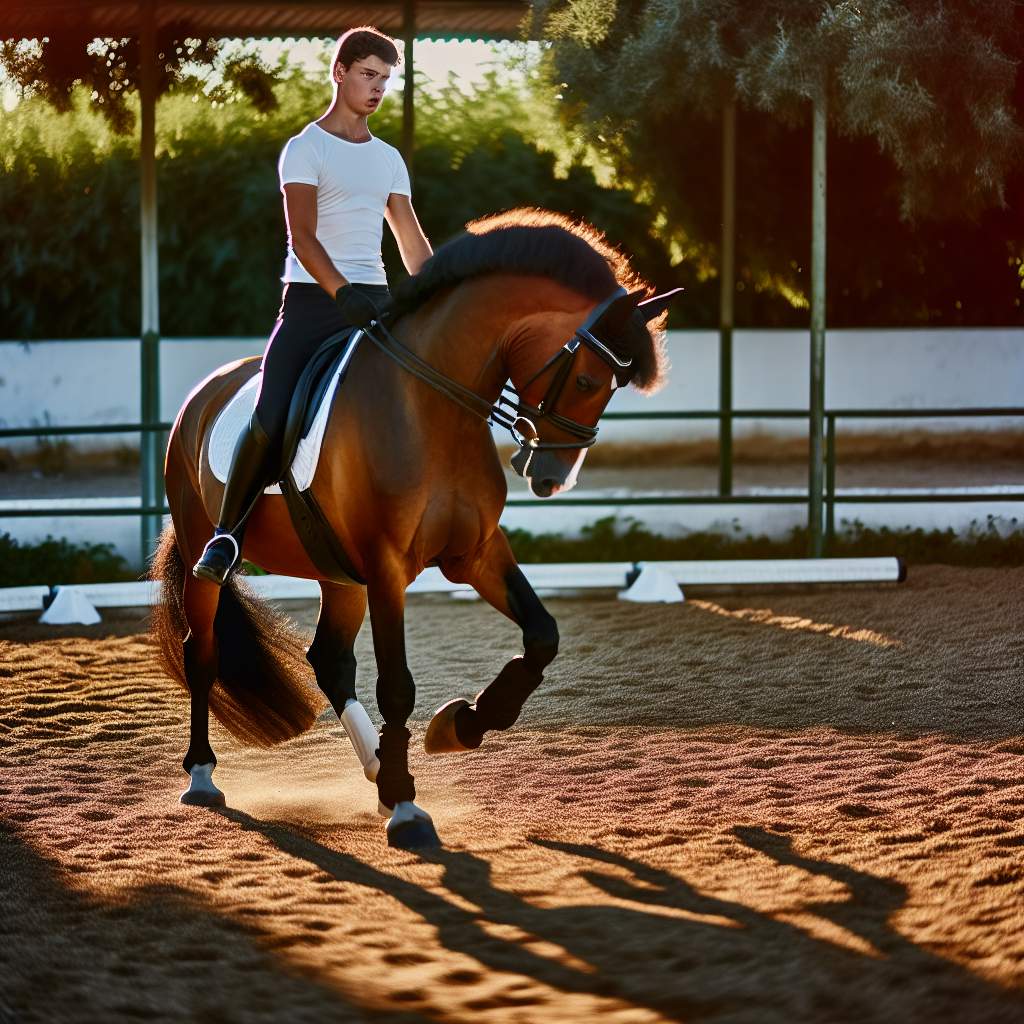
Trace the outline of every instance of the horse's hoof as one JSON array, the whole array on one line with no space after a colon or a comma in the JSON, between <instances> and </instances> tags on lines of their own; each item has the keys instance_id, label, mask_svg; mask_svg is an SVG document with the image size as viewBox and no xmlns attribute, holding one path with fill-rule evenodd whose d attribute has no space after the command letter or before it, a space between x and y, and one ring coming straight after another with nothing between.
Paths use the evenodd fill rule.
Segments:
<instances>
[{"instance_id":1,"label":"horse's hoof","mask_svg":"<svg viewBox=\"0 0 1024 1024\"><path fill-rule=\"evenodd\" d=\"M457 735L455 725L456 714L464 708L472 708L471 704L463 698L457 698L448 702L436 711L427 728L424 738L424 751L429 754L448 752L464 752L479 746L479 740L475 746L464 744Z\"/></svg>"},{"instance_id":2,"label":"horse's hoof","mask_svg":"<svg viewBox=\"0 0 1024 1024\"><path fill-rule=\"evenodd\" d=\"M179 801L182 805L208 807L224 807L226 802L224 794L212 781L212 774L215 764L194 765L190 771L191 782L188 790L180 795Z\"/></svg>"},{"instance_id":3,"label":"horse's hoof","mask_svg":"<svg viewBox=\"0 0 1024 1024\"><path fill-rule=\"evenodd\" d=\"M222 791L215 789L211 791L190 789L180 794L179 801L182 805L208 807L222 807L226 805L226 800Z\"/></svg>"},{"instance_id":4,"label":"horse's hoof","mask_svg":"<svg viewBox=\"0 0 1024 1024\"><path fill-rule=\"evenodd\" d=\"M438 849L442 845L429 814L411 802L399 802L386 826L388 845L393 848L406 849Z\"/></svg>"}]
</instances>

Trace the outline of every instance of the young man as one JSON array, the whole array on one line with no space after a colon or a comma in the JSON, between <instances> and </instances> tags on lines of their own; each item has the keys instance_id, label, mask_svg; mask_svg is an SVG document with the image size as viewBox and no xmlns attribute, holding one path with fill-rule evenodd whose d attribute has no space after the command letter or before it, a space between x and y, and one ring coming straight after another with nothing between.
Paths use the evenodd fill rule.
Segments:
<instances>
[{"instance_id":1,"label":"young man","mask_svg":"<svg viewBox=\"0 0 1024 1024\"><path fill-rule=\"evenodd\" d=\"M408 171L398 150L370 134L366 119L380 107L391 73L400 60L394 41L369 26L348 30L339 40L330 66L335 98L326 113L285 144L278 166L289 236L282 306L263 358L261 388L250 424L237 443L224 492L218 525L192 572L221 586L238 564L245 522L261 491L288 467L280 466L283 434L292 393L302 370L323 341L346 326L363 326L376 317L390 298L381 253L381 237L385 218L395 236L408 273L415 275L432 251L413 210Z\"/></svg>"}]
</instances>

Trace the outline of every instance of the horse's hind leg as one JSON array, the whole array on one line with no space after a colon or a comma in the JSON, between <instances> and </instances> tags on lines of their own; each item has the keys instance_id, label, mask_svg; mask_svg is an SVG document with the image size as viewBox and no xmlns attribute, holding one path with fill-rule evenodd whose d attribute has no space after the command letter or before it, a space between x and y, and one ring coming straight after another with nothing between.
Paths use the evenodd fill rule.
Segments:
<instances>
[{"instance_id":1,"label":"horse's hind leg","mask_svg":"<svg viewBox=\"0 0 1024 1024\"><path fill-rule=\"evenodd\" d=\"M313 641L305 656L313 668L318 684L343 724L366 776L371 781L375 781L379 770L377 734L356 695L356 660L354 654L354 643L365 615L367 600L365 588L358 586L342 586L321 581L321 608Z\"/></svg>"},{"instance_id":2,"label":"horse's hind leg","mask_svg":"<svg viewBox=\"0 0 1024 1024\"><path fill-rule=\"evenodd\" d=\"M209 694L218 674L218 650L214 624L220 591L216 584L196 578L189 572L184 585L184 609L189 632L183 643L185 677L190 696L190 743L182 765L190 777L190 787L179 797L182 804L201 806L224 806L224 795L211 780L217 761L209 741Z\"/></svg>"},{"instance_id":3,"label":"horse's hind leg","mask_svg":"<svg viewBox=\"0 0 1024 1024\"><path fill-rule=\"evenodd\" d=\"M541 682L544 671L558 653L559 636L556 621L546 610L515 561L504 534L498 530L473 558L441 565L445 575L452 580L469 583L493 606L521 626L525 653L509 661L491 683L478 694L474 703L461 698L450 701L436 712L424 736L424 746L427 753L455 752L473 749L479 746L486 731L507 729L515 723L526 701Z\"/></svg>"}]
</instances>

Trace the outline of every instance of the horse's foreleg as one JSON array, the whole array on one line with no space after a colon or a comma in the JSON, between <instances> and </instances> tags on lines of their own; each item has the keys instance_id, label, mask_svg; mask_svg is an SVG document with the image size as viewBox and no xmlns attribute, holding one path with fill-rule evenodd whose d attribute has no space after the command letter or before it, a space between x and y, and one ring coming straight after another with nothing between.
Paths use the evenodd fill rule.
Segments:
<instances>
[{"instance_id":1,"label":"horse's foreleg","mask_svg":"<svg viewBox=\"0 0 1024 1024\"><path fill-rule=\"evenodd\" d=\"M378 707L384 722L380 733L377 754L380 765L376 779L381 807L392 809L387 828L389 845L407 848L440 845L429 815L415 804L415 784L408 766L408 747L410 735L407 725L415 704L415 685L407 664L404 631L405 576L396 566L371 574L368 585L368 597L378 677L376 692Z\"/></svg>"},{"instance_id":2,"label":"horse's foreleg","mask_svg":"<svg viewBox=\"0 0 1024 1024\"><path fill-rule=\"evenodd\" d=\"M453 752L474 749L479 746L486 730L506 730L515 723L527 699L542 681L544 671L557 654L559 639L557 624L542 604L515 561L504 534L498 530L472 559L441 565L449 579L471 583L482 597L522 628L524 654L509 661L494 680L478 694L474 703L461 698L451 701L436 712L427 730L424 745L428 753Z\"/></svg>"},{"instance_id":3,"label":"horse's foreleg","mask_svg":"<svg viewBox=\"0 0 1024 1024\"><path fill-rule=\"evenodd\" d=\"M341 586L321 581L321 606L315 634L306 656L314 671L318 685L328 699L343 725L367 778L375 782L379 769L377 734L357 697L355 685L357 667L353 647L366 611L367 600L365 588L356 586Z\"/></svg>"},{"instance_id":4,"label":"horse's foreleg","mask_svg":"<svg viewBox=\"0 0 1024 1024\"><path fill-rule=\"evenodd\" d=\"M183 643L183 656L186 680L190 696L190 743L182 764L190 776L190 787L179 797L182 804L203 806L222 806L225 802L224 795L211 780L217 761L209 741L209 694L218 674L218 648L213 626L219 595L219 588L210 582L198 580L189 573L184 586L184 610L189 632Z\"/></svg>"}]
</instances>

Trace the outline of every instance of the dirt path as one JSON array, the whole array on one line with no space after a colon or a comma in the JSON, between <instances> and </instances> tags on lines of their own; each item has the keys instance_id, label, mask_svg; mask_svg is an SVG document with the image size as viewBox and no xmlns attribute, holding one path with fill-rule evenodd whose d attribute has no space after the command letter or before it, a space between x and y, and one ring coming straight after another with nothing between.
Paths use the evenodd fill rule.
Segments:
<instances>
[{"instance_id":1,"label":"dirt path","mask_svg":"<svg viewBox=\"0 0 1024 1024\"><path fill-rule=\"evenodd\" d=\"M564 635L560 659L516 728L471 755L413 759L422 804L432 812L447 848L429 858L387 850L373 796L334 717L326 713L309 734L273 751L244 750L217 728L212 735L230 808L220 814L178 806L188 704L158 672L152 647L133 615L72 631L7 622L0 633L0 1021L519 1021L1018 1021L1024 1018L1024 733L1021 613L1024 571L915 569L904 586L721 597L693 594L684 606L629 606L608 598L550 602ZM415 737L438 701L478 689L518 645L514 629L481 604L425 597L410 603L408 638L419 694ZM361 688L373 693L368 629L358 643ZM307 631L316 610L300 606L293 614Z\"/></svg>"}]
</instances>

